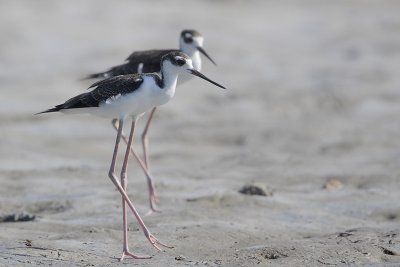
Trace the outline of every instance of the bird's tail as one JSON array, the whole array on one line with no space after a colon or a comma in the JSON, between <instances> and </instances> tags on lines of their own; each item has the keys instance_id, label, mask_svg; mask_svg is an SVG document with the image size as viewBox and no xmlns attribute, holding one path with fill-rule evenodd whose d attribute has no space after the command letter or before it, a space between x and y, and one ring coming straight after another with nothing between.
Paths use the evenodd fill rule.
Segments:
<instances>
[{"instance_id":1,"label":"bird's tail","mask_svg":"<svg viewBox=\"0 0 400 267\"><path fill-rule=\"evenodd\" d=\"M63 110L63 106L62 105L58 105L53 108L51 108L41 112L35 113L35 115L43 114L44 113L57 112L61 110L62 108Z\"/></svg>"}]
</instances>

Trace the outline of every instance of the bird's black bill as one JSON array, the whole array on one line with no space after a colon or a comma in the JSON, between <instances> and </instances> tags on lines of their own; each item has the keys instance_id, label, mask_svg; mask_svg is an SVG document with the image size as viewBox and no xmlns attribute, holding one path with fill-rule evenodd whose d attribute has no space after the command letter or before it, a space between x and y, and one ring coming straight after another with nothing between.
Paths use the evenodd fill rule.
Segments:
<instances>
[{"instance_id":1,"label":"bird's black bill","mask_svg":"<svg viewBox=\"0 0 400 267\"><path fill-rule=\"evenodd\" d=\"M188 69L188 72L191 74L201 78L221 88L226 89L225 87L211 80L201 73L200 72L193 69Z\"/></svg>"},{"instance_id":2,"label":"bird's black bill","mask_svg":"<svg viewBox=\"0 0 400 267\"><path fill-rule=\"evenodd\" d=\"M213 60L206 52L202 47L197 47L198 50L206 57L215 65L217 65Z\"/></svg>"}]
</instances>

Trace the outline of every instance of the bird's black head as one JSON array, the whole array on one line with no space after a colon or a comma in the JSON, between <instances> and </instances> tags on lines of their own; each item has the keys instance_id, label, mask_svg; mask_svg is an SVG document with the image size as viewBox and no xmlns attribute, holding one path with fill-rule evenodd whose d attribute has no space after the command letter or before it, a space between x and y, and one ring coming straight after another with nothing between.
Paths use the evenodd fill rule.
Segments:
<instances>
[{"instance_id":1,"label":"bird's black head","mask_svg":"<svg viewBox=\"0 0 400 267\"><path fill-rule=\"evenodd\" d=\"M193 43L194 38L198 37L202 37L202 35L198 32L195 30L183 30L181 33L181 37L183 41L187 44L189 44Z\"/></svg>"},{"instance_id":2,"label":"bird's black head","mask_svg":"<svg viewBox=\"0 0 400 267\"><path fill-rule=\"evenodd\" d=\"M203 47L202 49L204 39L202 35L198 32L195 30L184 30L181 32L180 43L180 50L184 52L191 56L195 51L199 51L201 53L206 57L215 65L217 64L213 61L213 60L206 52Z\"/></svg>"},{"instance_id":3,"label":"bird's black head","mask_svg":"<svg viewBox=\"0 0 400 267\"><path fill-rule=\"evenodd\" d=\"M169 62L173 65L179 67L181 67L186 64L190 63L191 66L191 58L185 54L181 52L172 52L163 56L161 60L161 63L164 64L164 62L168 61Z\"/></svg>"}]
</instances>

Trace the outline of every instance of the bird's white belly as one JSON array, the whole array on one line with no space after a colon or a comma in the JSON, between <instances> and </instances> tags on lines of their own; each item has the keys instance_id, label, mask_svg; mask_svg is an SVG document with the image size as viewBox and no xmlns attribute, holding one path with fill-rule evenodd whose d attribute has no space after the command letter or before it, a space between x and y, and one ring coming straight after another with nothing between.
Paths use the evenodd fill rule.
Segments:
<instances>
[{"instance_id":1,"label":"bird's white belly","mask_svg":"<svg viewBox=\"0 0 400 267\"><path fill-rule=\"evenodd\" d=\"M139 89L129 94L119 96L111 98L105 102L99 105L98 109L94 115L111 118L124 118L128 116L139 116L157 106L162 105L168 102L174 95L175 89L161 89L151 82L146 80Z\"/></svg>"}]
</instances>

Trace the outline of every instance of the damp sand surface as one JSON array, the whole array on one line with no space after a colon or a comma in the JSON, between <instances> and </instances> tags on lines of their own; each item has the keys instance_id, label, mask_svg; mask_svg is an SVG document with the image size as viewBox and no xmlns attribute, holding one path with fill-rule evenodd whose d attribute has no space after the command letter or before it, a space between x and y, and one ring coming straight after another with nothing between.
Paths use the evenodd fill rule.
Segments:
<instances>
[{"instance_id":1,"label":"damp sand surface","mask_svg":"<svg viewBox=\"0 0 400 267\"><path fill-rule=\"evenodd\" d=\"M400 263L400 41L400 3L395 1L316 1L171 1L167 7L163 1L26 1L0 2L0 126L0 266L344 266L395 266ZM122 245L121 199L107 176L115 138L110 122L99 118L58 114L33 115L86 90L92 82L79 80L86 75L120 63L134 50L177 47L178 33L185 28L195 28L205 36L204 47L217 63L217 67L204 60L203 73L229 88L224 91L197 78L179 87L173 100L158 110L150 130L151 171L155 179L162 213L142 217L153 235L175 248L158 252L148 243L133 216L129 213L129 245L133 253L152 255L152 259L119 261ZM132 158L128 173L128 193L142 216L148 211L147 188L143 173ZM140 135L144 119L139 124L134 145L141 152Z\"/></svg>"}]
</instances>

